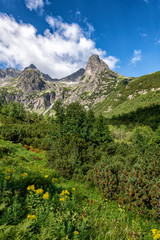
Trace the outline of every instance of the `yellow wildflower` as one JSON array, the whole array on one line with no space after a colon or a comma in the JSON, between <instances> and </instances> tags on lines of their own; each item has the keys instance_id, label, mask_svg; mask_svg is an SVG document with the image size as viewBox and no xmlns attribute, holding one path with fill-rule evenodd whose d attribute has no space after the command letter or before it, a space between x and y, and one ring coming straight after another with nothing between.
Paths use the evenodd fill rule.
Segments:
<instances>
[{"instance_id":1,"label":"yellow wildflower","mask_svg":"<svg viewBox=\"0 0 160 240\"><path fill-rule=\"evenodd\" d=\"M27 187L28 192L29 191L31 191L35 192L36 190L35 191L35 186L33 185L31 185Z\"/></svg>"},{"instance_id":2,"label":"yellow wildflower","mask_svg":"<svg viewBox=\"0 0 160 240\"><path fill-rule=\"evenodd\" d=\"M65 194L69 195L71 194L67 191L69 190L65 190Z\"/></svg>"},{"instance_id":3,"label":"yellow wildflower","mask_svg":"<svg viewBox=\"0 0 160 240\"><path fill-rule=\"evenodd\" d=\"M25 172L20 175L22 177L23 177L28 175L29 174Z\"/></svg>"},{"instance_id":4,"label":"yellow wildflower","mask_svg":"<svg viewBox=\"0 0 160 240\"><path fill-rule=\"evenodd\" d=\"M63 198L60 198L59 201L65 201L65 200L64 196Z\"/></svg>"},{"instance_id":5,"label":"yellow wildflower","mask_svg":"<svg viewBox=\"0 0 160 240\"><path fill-rule=\"evenodd\" d=\"M8 176L5 177L5 180L11 179L10 178L9 174Z\"/></svg>"},{"instance_id":6,"label":"yellow wildflower","mask_svg":"<svg viewBox=\"0 0 160 240\"><path fill-rule=\"evenodd\" d=\"M71 189L74 191L77 189L73 188Z\"/></svg>"},{"instance_id":7,"label":"yellow wildflower","mask_svg":"<svg viewBox=\"0 0 160 240\"><path fill-rule=\"evenodd\" d=\"M18 164L20 165L24 164L22 163L22 162Z\"/></svg>"},{"instance_id":8,"label":"yellow wildflower","mask_svg":"<svg viewBox=\"0 0 160 240\"><path fill-rule=\"evenodd\" d=\"M55 183L57 180L57 178L52 178L52 182Z\"/></svg>"},{"instance_id":9,"label":"yellow wildflower","mask_svg":"<svg viewBox=\"0 0 160 240\"><path fill-rule=\"evenodd\" d=\"M74 231L75 236L76 235L79 235L79 232L78 231Z\"/></svg>"},{"instance_id":10,"label":"yellow wildflower","mask_svg":"<svg viewBox=\"0 0 160 240\"><path fill-rule=\"evenodd\" d=\"M44 190L42 189L39 189L35 190L36 195L43 194Z\"/></svg>"},{"instance_id":11,"label":"yellow wildflower","mask_svg":"<svg viewBox=\"0 0 160 240\"><path fill-rule=\"evenodd\" d=\"M157 229L153 229L151 230L153 235L155 235L157 231Z\"/></svg>"},{"instance_id":12,"label":"yellow wildflower","mask_svg":"<svg viewBox=\"0 0 160 240\"><path fill-rule=\"evenodd\" d=\"M69 190L62 190L62 192L60 194L61 197L60 197L59 201L64 201L68 198L70 197L66 195L70 195L71 194L67 191Z\"/></svg>"},{"instance_id":13,"label":"yellow wildflower","mask_svg":"<svg viewBox=\"0 0 160 240\"><path fill-rule=\"evenodd\" d=\"M48 178L48 175L45 175L45 178Z\"/></svg>"},{"instance_id":14,"label":"yellow wildflower","mask_svg":"<svg viewBox=\"0 0 160 240\"><path fill-rule=\"evenodd\" d=\"M60 195L60 196L65 195L69 195L71 194L67 191L69 190L63 190Z\"/></svg>"},{"instance_id":15,"label":"yellow wildflower","mask_svg":"<svg viewBox=\"0 0 160 240\"><path fill-rule=\"evenodd\" d=\"M44 194L43 194L42 198L45 199L47 199L48 201L49 197L49 193L47 192Z\"/></svg>"},{"instance_id":16,"label":"yellow wildflower","mask_svg":"<svg viewBox=\"0 0 160 240\"><path fill-rule=\"evenodd\" d=\"M154 229L151 230L153 235L153 239L156 240L160 239L160 230Z\"/></svg>"},{"instance_id":17,"label":"yellow wildflower","mask_svg":"<svg viewBox=\"0 0 160 240\"><path fill-rule=\"evenodd\" d=\"M36 216L34 215L28 214L27 217L29 219L36 219Z\"/></svg>"},{"instance_id":18,"label":"yellow wildflower","mask_svg":"<svg viewBox=\"0 0 160 240\"><path fill-rule=\"evenodd\" d=\"M60 194L60 196L64 195L64 189Z\"/></svg>"}]
</instances>

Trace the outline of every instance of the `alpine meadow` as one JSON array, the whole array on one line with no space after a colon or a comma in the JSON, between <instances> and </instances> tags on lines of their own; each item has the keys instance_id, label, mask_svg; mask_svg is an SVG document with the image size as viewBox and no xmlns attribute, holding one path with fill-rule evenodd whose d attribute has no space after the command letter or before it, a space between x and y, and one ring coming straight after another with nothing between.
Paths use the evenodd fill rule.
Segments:
<instances>
[{"instance_id":1,"label":"alpine meadow","mask_svg":"<svg viewBox=\"0 0 160 240\"><path fill-rule=\"evenodd\" d=\"M159 56L160 34L160 1L142 0L129 1L125 0L101 1L96 2L88 0L66 1L30 0L0 0L0 240L160 240L160 61Z\"/></svg>"}]
</instances>

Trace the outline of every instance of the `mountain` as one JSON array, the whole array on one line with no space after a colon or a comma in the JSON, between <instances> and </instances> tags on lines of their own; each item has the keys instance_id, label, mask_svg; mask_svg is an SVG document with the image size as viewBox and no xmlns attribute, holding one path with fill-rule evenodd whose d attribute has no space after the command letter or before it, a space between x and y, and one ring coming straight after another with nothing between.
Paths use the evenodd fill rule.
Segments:
<instances>
[{"instance_id":1,"label":"mountain","mask_svg":"<svg viewBox=\"0 0 160 240\"><path fill-rule=\"evenodd\" d=\"M102 114L107 117L112 117L113 115L117 115L134 111L139 107L147 107L154 103L156 104L160 104L160 72L149 74L138 78L130 77L129 78L121 75L116 72L111 70L105 62L96 55L92 55L89 59L85 69L80 69L76 72L68 76L61 79L54 79L38 70L34 64L32 64L21 71L10 68L4 70L0 69L0 95L2 100L11 101L17 101L24 104L27 109L42 113L54 113L52 109L56 100L59 99L65 104L69 104L78 100L87 109L92 108L96 114Z\"/></svg>"},{"instance_id":2,"label":"mountain","mask_svg":"<svg viewBox=\"0 0 160 240\"><path fill-rule=\"evenodd\" d=\"M59 81L68 82L78 82L81 78L83 75L85 70L82 68L80 69L74 73L70 75L60 79Z\"/></svg>"},{"instance_id":3,"label":"mountain","mask_svg":"<svg viewBox=\"0 0 160 240\"><path fill-rule=\"evenodd\" d=\"M97 103L97 102L101 101L116 88L117 83L121 80L122 76L115 72L109 69L108 65L101 59L100 59L98 55L92 55L89 59L84 73L81 79L80 80L78 85L71 88L66 91L66 95L64 97L64 103L68 104L75 101L78 101L86 107L87 109L91 107Z\"/></svg>"},{"instance_id":4,"label":"mountain","mask_svg":"<svg viewBox=\"0 0 160 240\"><path fill-rule=\"evenodd\" d=\"M10 82L12 79L18 77L20 75L21 71L13 68L8 68L4 70L2 69L0 69L0 86L3 86Z\"/></svg>"},{"instance_id":5,"label":"mountain","mask_svg":"<svg viewBox=\"0 0 160 240\"><path fill-rule=\"evenodd\" d=\"M58 86L56 86L52 79L47 75L41 72L32 64L30 66L25 68L17 77L9 79L11 80L4 83L6 84L1 84L0 91L0 95L3 100L10 101L16 101L24 104L25 107L30 110L34 110L38 112L42 112L51 105L51 104L56 98L57 97L61 97L61 93ZM47 80L49 79L50 81Z\"/></svg>"}]
</instances>

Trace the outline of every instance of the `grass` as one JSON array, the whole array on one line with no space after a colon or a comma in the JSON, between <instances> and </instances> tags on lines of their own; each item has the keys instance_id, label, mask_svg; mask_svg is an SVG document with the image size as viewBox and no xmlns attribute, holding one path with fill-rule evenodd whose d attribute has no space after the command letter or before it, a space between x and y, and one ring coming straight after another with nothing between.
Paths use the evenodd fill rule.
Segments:
<instances>
[{"instance_id":1,"label":"grass","mask_svg":"<svg viewBox=\"0 0 160 240\"><path fill-rule=\"evenodd\" d=\"M41 152L37 149L19 144L15 144L0 139L0 189L1 193L0 200L0 240L37 239L53 239L88 239L93 240L142 239L146 240L153 239L151 229L159 229L158 223L151 219L146 219L141 216L128 211L119 205L114 201L110 201L104 198L98 190L90 183L84 183L79 181L67 180L57 175L54 169L51 169L48 165L45 152ZM36 194L36 189L43 189L43 193ZM28 186L34 185L33 190L27 190Z\"/></svg>"},{"instance_id":2,"label":"grass","mask_svg":"<svg viewBox=\"0 0 160 240\"><path fill-rule=\"evenodd\" d=\"M158 90L155 90L159 88L160 88L160 81L159 83L160 76L160 72L158 72L147 75L134 79L135 78L129 80L125 84L124 80L121 80L114 91L110 93L108 97L94 106L94 110L96 114L103 113L103 115L107 117L111 117L114 115L122 114L127 113L131 111L135 111L138 107L145 107L149 106L153 103L158 104L160 104L159 96L160 94ZM128 97L133 95L133 99L131 101ZM147 92L144 96L142 92L143 91L146 90ZM110 111L106 111L110 108L113 109Z\"/></svg>"}]
</instances>

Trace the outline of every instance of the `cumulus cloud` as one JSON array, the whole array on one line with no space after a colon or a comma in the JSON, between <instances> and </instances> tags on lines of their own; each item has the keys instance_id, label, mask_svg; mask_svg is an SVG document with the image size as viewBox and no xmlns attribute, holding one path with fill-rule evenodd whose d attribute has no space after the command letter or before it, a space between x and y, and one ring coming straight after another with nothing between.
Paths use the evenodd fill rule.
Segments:
<instances>
[{"instance_id":1,"label":"cumulus cloud","mask_svg":"<svg viewBox=\"0 0 160 240\"><path fill-rule=\"evenodd\" d=\"M46 20L49 25L49 29L45 29L44 34L38 34L36 29L33 25L24 23L22 21L18 22L12 17L5 14L0 14L0 63L5 63L6 67L14 67L18 65L22 69L31 64L32 63L36 65L42 72L47 73L54 78L60 78L70 74L82 67L85 67L87 61L89 57L93 54L98 54L112 69L115 68L118 59L112 56L105 57L106 52L96 48L95 46L95 42L90 39L86 37L83 31L79 25L75 23L70 24L63 22L61 18L46 17Z\"/></svg>"},{"instance_id":2,"label":"cumulus cloud","mask_svg":"<svg viewBox=\"0 0 160 240\"><path fill-rule=\"evenodd\" d=\"M119 60L120 59L115 58L117 57L112 56L108 56L108 57L102 59L106 62L106 64L112 69L114 69L116 65Z\"/></svg>"},{"instance_id":3,"label":"cumulus cloud","mask_svg":"<svg viewBox=\"0 0 160 240\"><path fill-rule=\"evenodd\" d=\"M141 50L134 50L133 56L131 60L132 65L133 64L136 64L137 62L142 60L142 54Z\"/></svg>"},{"instance_id":4,"label":"cumulus cloud","mask_svg":"<svg viewBox=\"0 0 160 240\"><path fill-rule=\"evenodd\" d=\"M43 8L45 4L48 5L51 3L47 0L46 1L42 0L25 0L26 7L31 11L33 10L37 11L39 9L41 14L42 12L43 14Z\"/></svg>"}]
</instances>

